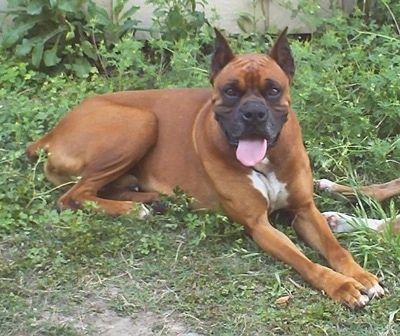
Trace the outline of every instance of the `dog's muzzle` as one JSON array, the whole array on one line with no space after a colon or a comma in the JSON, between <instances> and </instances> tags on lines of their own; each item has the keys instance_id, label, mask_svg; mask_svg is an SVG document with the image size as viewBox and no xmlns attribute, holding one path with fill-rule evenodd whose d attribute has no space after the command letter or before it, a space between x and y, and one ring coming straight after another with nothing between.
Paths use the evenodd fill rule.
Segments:
<instances>
[{"instance_id":1,"label":"dog's muzzle","mask_svg":"<svg viewBox=\"0 0 400 336\"><path fill-rule=\"evenodd\" d=\"M242 120L248 127L252 127L256 128L258 126L264 126L268 116L268 112L266 106L260 103L251 101L243 104L239 111L241 115Z\"/></svg>"},{"instance_id":2,"label":"dog's muzzle","mask_svg":"<svg viewBox=\"0 0 400 336\"><path fill-rule=\"evenodd\" d=\"M281 113L271 109L263 102L255 99L243 102L236 110L228 112L226 109L216 109L215 116L226 136L228 143L235 148L237 158L244 166L253 166L259 162L265 157L267 150L277 144L280 132L287 117L287 113Z\"/></svg>"}]
</instances>

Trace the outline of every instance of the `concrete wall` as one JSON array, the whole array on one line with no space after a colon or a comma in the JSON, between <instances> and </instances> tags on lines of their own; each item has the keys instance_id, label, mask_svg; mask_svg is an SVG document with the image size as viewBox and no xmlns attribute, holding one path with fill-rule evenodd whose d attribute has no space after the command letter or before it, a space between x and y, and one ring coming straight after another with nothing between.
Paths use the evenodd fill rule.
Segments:
<instances>
[{"instance_id":1,"label":"concrete wall","mask_svg":"<svg viewBox=\"0 0 400 336\"><path fill-rule=\"evenodd\" d=\"M290 2L295 8L299 0L260 0L256 1L248 0L209 0L205 10L209 18L214 8L221 18L214 24L232 33L236 33L241 32L237 24L240 13L253 13L254 9L252 3L258 3L255 12L257 16L258 27L261 31L277 29L281 29L288 25L291 32L302 33L308 33L313 31L313 27L297 18L291 19L292 13L279 4ZM145 0L129 0L127 6L132 5L140 6L140 10L134 17L140 20L144 26L150 26L152 21L152 6L145 4ZM329 16L329 4L331 0L320 0L320 11L314 15ZM334 0L348 12L353 8L355 0ZM108 9L111 7L113 0L96 0L97 3ZM7 0L0 0L0 10L7 8Z\"/></svg>"}]
</instances>

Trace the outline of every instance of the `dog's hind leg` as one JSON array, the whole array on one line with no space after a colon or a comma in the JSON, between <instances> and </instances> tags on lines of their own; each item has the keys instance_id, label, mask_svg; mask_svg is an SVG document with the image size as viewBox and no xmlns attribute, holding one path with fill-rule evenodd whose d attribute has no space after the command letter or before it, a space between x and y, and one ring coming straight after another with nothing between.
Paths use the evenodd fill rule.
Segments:
<instances>
[{"instance_id":1,"label":"dog's hind leg","mask_svg":"<svg viewBox=\"0 0 400 336\"><path fill-rule=\"evenodd\" d=\"M135 176L131 174L126 174L115 180L98 191L98 196L102 198L113 200L126 201L140 202L148 204L151 204L156 201L159 201L159 193L155 192L147 192L141 191L141 187L139 182Z\"/></svg>"},{"instance_id":2,"label":"dog's hind leg","mask_svg":"<svg viewBox=\"0 0 400 336\"><path fill-rule=\"evenodd\" d=\"M44 148L48 154L45 166L45 173L49 180L58 185L77 177L77 182L67 192L60 197L57 203L60 210L69 208L74 209L81 208L88 201L96 203L95 210L111 215L116 215L128 213L135 215L134 210L139 207L139 211L136 215L141 216L146 213L142 204L136 206L138 202L148 201L148 194L129 199L118 197L111 199L102 198L102 191L115 181L117 188L122 178L122 188L131 182L125 182L123 177L129 170L137 164L156 142L158 134L158 121L156 116L150 111L135 108L131 106L117 104L102 98L97 97L88 99L64 117L52 131L28 147L27 153L33 159L38 148Z\"/></svg>"},{"instance_id":3,"label":"dog's hind leg","mask_svg":"<svg viewBox=\"0 0 400 336\"><path fill-rule=\"evenodd\" d=\"M115 195L113 200L109 193L103 196L101 191L103 187L108 185L122 175L140 160L150 145L138 140L138 145L128 151L116 151L110 155L103 156L99 155L97 159L89 160L89 164L84 169L80 178L77 183L60 198L57 203L59 209L63 209L70 208L74 209L81 208L88 201L94 202L98 206L97 210L113 216L122 214L131 213L136 216L141 217L147 213L142 204L135 208L135 203L144 202L149 200L145 197L138 197L135 199L125 199L120 195ZM134 212L139 209L138 213Z\"/></svg>"},{"instance_id":4,"label":"dog's hind leg","mask_svg":"<svg viewBox=\"0 0 400 336\"><path fill-rule=\"evenodd\" d=\"M111 197L110 193L103 195L101 191L103 187L108 185L122 176L137 163L138 163L155 142L157 138L157 126L147 122L142 126L145 128L140 131L140 135L130 132L131 130L125 130L121 133L110 133L106 142L102 142L101 148L87 150L86 159L87 165L83 168L80 178L76 184L58 200L58 205L60 209L71 208L79 208L83 206L85 202L90 201L94 202L98 205L98 210L110 215L117 215L131 213L140 217L147 213L142 204L135 206L136 203L143 202L149 202L149 198L141 193L137 193L125 190L126 193L134 193L139 195L135 198L124 198L122 194L117 197ZM133 212L139 208L139 213Z\"/></svg>"},{"instance_id":5,"label":"dog's hind leg","mask_svg":"<svg viewBox=\"0 0 400 336\"><path fill-rule=\"evenodd\" d=\"M113 199L106 199L98 196L98 191L108 179L112 178L112 173L106 179L104 176L105 171L99 171L94 173L90 170L88 174L84 174L80 180L69 190L63 195L59 199L57 203L58 209L63 210L68 208L75 209L83 207L87 201L94 202L95 206L94 210L105 213L112 216L131 213L136 217L142 217L148 213L145 207L138 203L144 201L138 197L137 202L130 200L123 201L120 197Z\"/></svg>"},{"instance_id":6,"label":"dog's hind leg","mask_svg":"<svg viewBox=\"0 0 400 336\"><path fill-rule=\"evenodd\" d=\"M39 139L31 143L27 148L25 152L31 162L35 162L38 158L38 152L41 148L42 149L47 152L48 150L49 143L51 142L52 136L52 132L50 132L45 135Z\"/></svg>"}]
</instances>

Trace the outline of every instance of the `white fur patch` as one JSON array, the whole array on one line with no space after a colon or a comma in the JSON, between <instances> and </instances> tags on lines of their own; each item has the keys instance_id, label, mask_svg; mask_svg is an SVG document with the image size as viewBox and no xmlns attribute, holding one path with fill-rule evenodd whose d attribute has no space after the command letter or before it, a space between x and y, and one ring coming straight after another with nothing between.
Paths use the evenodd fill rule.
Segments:
<instances>
[{"instance_id":1,"label":"white fur patch","mask_svg":"<svg viewBox=\"0 0 400 336\"><path fill-rule=\"evenodd\" d=\"M377 284L368 290L368 296L371 298L379 298L385 295L385 292L383 288L378 284Z\"/></svg>"},{"instance_id":2,"label":"white fur patch","mask_svg":"<svg viewBox=\"0 0 400 336\"><path fill-rule=\"evenodd\" d=\"M137 212L137 217L140 219L142 219L150 214L152 212L143 204L138 204L138 208L134 210L138 211Z\"/></svg>"},{"instance_id":3,"label":"white fur patch","mask_svg":"<svg viewBox=\"0 0 400 336\"><path fill-rule=\"evenodd\" d=\"M330 227L333 232L350 232L354 231L358 227L366 226L373 230L378 230L381 225L385 224L385 220L381 220L364 218L360 218L352 216L337 212L322 212L323 215L327 221Z\"/></svg>"},{"instance_id":4,"label":"white fur patch","mask_svg":"<svg viewBox=\"0 0 400 336\"><path fill-rule=\"evenodd\" d=\"M360 307L364 307L370 300L368 296L366 295L361 295L359 299L358 300L359 305Z\"/></svg>"},{"instance_id":5,"label":"white fur patch","mask_svg":"<svg viewBox=\"0 0 400 336\"><path fill-rule=\"evenodd\" d=\"M333 191L333 187L335 183L327 179L321 179L317 181L317 186L318 190L322 191L326 191L331 192Z\"/></svg>"},{"instance_id":6,"label":"white fur patch","mask_svg":"<svg viewBox=\"0 0 400 336\"><path fill-rule=\"evenodd\" d=\"M268 203L269 212L272 212L276 210L281 209L287 206L288 193L286 187L287 184L279 181L276 176L272 169L270 169L270 162L265 158L262 162L262 173L256 170L253 170L249 177L252 181L254 187L261 192L262 195L264 196Z\"/></svg>"}]
</instances>

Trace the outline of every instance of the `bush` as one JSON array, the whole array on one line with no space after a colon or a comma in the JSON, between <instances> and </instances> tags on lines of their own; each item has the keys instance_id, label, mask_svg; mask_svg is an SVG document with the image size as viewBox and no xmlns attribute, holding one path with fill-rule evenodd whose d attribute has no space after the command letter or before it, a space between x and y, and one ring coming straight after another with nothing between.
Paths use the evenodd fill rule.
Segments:
<instances>
[{"instance_id":1,"label":"bush","mask_svg":"<svg viewBox=\"0 0 400 336\"><path fill-rule=\"evenodd\" d=\"M161 38L165 41L174 43L182 39L195 38L199 35L208 22L203 11L197 9L198 5L203 8L207 1L176 0L169 2L154 0L147 1L155 7L154 14L153 27L141 27L138 20L132 19L139 7L135 6L125 9L127 0L118 0L114 2L110 14L92 0L62 0L58 1L44 0L10 0L7 14L13 18L11 26L3 25L0 40L0 46L34 68L47 73L53 73L65 72L84 77L94 73L113 74L119 67L114 60L114 55L122 50L115 48L124 39L126 44L133 40L137 31L149 31L154 38ZM132 62L128 68L132 69L137 68L140 64ZM148 51L144 48L140 51ZM137 42L136 47L141 43Z\"/></svg>"},{"instance_id":2,"label":"bush","mask_svg":"<svg viewBox=\"0 0 400 336\"><path fill-rule=\"evenodd\" d=\"M367 183L373 180L382 180L382 175L393 178L398 170L400 121L399 115L400 103L398 68L400 64L400 40L397 36L396 27L390 23L382 25L364 21L362 12L356 11L350 19L338 13L335 17L325 20L324 25L320 26L314 39L309 42L292 43L298 69L294 84L295 97L294 101L305 131L305 138L317 175L328 176L335 179L358 172Z\"/></svg>"},{"instance_id":3,"label":"bush","mask_svg":"<svg viewBox=\"0 0 400 336\"><path fill-rule=\"evenodd\" d=\"M13 18L12 25L2 27L3 32L0 41L1 46L6 49L11 50L18 56L24 59L30 58L30 63L37 69L49 71L69 71L80 76L87 76L95 68L101 72L106 72L103 66L102 57L99 51L99 44L103 43L108 51L126 34L133 36L138 28L138 21L130 18L137 11L139 7L134 6L124 12L124 6L127 0L115 0L110 16L105 9L97 5L91 0L62 0L58 1L44 0L9 0L7 14Z\"/></svg>"},{"instance_id":4,"label":"bush","mask_svg":"<svg viewBox=\"0 0 400 336\"><path fill-rule=\"evenodd\" d=\"M153 5L155 9L153 15L153 25L151 31L153 37L171 41L176 41L178 40L196 36L208 22L208 21L203 10L208 1L203 0L175 0L171 1L155 0L147 0L147 3ZM199 6L201 10L197 10Z\"/></svg>"}]
</instances>

